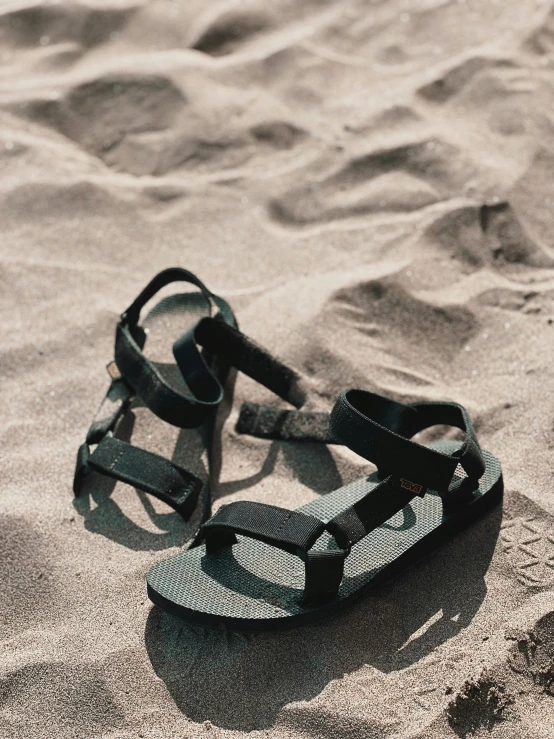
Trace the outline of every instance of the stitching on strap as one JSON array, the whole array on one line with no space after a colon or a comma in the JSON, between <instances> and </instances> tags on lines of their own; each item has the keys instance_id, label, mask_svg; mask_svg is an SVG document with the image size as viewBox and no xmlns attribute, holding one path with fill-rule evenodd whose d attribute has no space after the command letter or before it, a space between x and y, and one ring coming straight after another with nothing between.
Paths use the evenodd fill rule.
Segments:
<instances>
[{"instance_id":1,"label":"stitching on strap","mask_svg":"<svg viewBox=\"0 0 554 739\"><path fill-rule=\"evenodd\" d=\"M124 447L115 458L111 464L109 465L109 469L113 471L115 470L115 466L119 463L127 450Z\"/></svg>"}]
</instances>

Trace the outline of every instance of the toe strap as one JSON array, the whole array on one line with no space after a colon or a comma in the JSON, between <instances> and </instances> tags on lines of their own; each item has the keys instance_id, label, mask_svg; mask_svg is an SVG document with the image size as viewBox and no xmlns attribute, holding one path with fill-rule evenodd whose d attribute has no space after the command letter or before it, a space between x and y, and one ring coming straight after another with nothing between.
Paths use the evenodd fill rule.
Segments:
<instances>
[{"instance_id":1,"label":"toe strap","mask_svg":"<svg viewBox=\"0 0 554 739\"><path fill-rule=\"evenodd\" d=\"M336 596L342 579L345 559L349 552L349 547L341 547L341 542L337 540L338 549L314 550L313 545L327 529L326 524L314 516L300 512L259 503L242 501L223 506L217 512L201 529L201 538L205 541L207 557L223 547L231 546L237 541L236 534L247 536L269 544L300 557L305 565L305 587L302 601L306 606L332 599Z\"/></svg>"}]
</instances>

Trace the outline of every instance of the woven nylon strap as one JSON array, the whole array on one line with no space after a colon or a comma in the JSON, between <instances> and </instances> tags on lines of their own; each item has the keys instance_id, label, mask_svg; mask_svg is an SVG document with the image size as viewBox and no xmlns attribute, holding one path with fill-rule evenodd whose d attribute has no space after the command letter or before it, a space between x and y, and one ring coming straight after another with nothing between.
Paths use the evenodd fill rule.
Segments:
<instances>
[{"instance_id":1,"label":"woven nylon strap","mask_svg":"<svg viewBox=\"0 0 554 739\"><path fill-rule=\"evenodd\" d=\"M219 380L214 376L206 359L214 355L247 374L295 406L300 407L304 401L300 376L239 331L231 309L225 300L211 293L196 276L184 269L172 268L160 273L151 281L132 304L122 315L116 329L115 361L122 376L150 410L167 423L184 428L198 427L223 398L224 390ZM173 354L189 391L179 391L170 386L157 368L143 353L144 338L138 322L142 308L163 286L175 281L186 281L199 287L211 312L214 305L219 311L217 318L205 317L173 344ZM205 348L205 355L200 351L199 345Z\"/></svg>"},{"instance_id":2,"label":"woven nylon strap","mask_svg":"<svg viewBox=\"0 0 554 739\"><path fill-rule=\"evenodd\" d=\"M297 439L317 436L313 428L319 428L320 437L325 435L335 443L341 443L377 465L381 481L356 503L325 523L305 514L252 503L233 504L221 510L202 528L208 554L221 546L232 545L236 540L235 533L242 533L292 552L296 546L296 553L304 558L312 553L307 549L325 529L332 534L341 549L321 551L315 576L306 574L305 602L320 602L336 596L341 582L344 559L354 545L409 504L414 497L424 495L429 488L441 494L445 505L459 504L471 498L486 468L469 416L463 407L454 403L424 403L401 404L367 391L349 390L339 397L330 416L327 433L322 430L321 414L305 414L293 411L284 416L281 411L270 413L255 405L250 411L251 417L244 422L251 429L265 426L265 437L278 438L275 431L289 424L288 433ZM425 428L438 424L458 427L465 432L464 442L452 456L411 441L411 437ZM455 474L459 464L468 476L462 479ZM278 418L283 422L280 428L275 425ZM265 415L265 421L260 422L260 414Z\"/></svg>"},{"instance_id":3,"label":"woven nylon strap","mask_svg":"<svg viewBox=\"0 0 554 739\"><path fill-rule=\"evenodd\" d=\"M181 268L170 268L156 275L122 315L116 330L115 361L107 366L112 381L106 396L89 429L85 443L79 449L74 479L74 493L79 496L85 476L92 470L133 485L163 500L187 519L194 509L203 483L198 478L166 459L113 438L112 433L134 397L138 396L147 407L163 420L182 428L199 427L217 407L225 392L221 383L231 365L246 373L298 408L304 400L300 376L239 331L232 310L225 300L211 292L193 273ZM200 288L210 315L201 319L173 344L173 353L186 385L186 391L176 390L168 384L157 368L143 353L146 335L139 323L142 308L163 286L176 281L188 282ZM91 454L90 445L99 445ZM216 361L219 370L216 375L214 368Z\"/></svg>"},{"instance_id":4,"label":"woven nylon strap","mask_svg":"<svg viewBox=\"0 0 554 739\"><path fill-rule=\"evenodd\" d=\"M329 419L329 428L333 437L376 465L382 477L390 475L410 483L415 493L422 494L428 488L440 492L448 491L456 469L459 463L470 478L476 482L485 472L485 464L469 416L463 407L454 403L416 403L404 405L367 391L350 390L343 393L336 402ZM460 449L452 456L412 441L412 436L427 427L441 424L457 427L465 432L465 440Z\"/></svg>"},{"instance_id":5,"label":"woven nylon strap","mask_svg":"<svg viewBox=\"0 0 554 739\"><path fill-rule=\"evenodd\" d=\"M154 496L170 506L186 519L191 515L196 505L202 486L202 481L197 477L183 468L165 458L115 438L109 434L103 438L92 453L86 443L80 449L80 463L106 476L126 483Z\"/></svg>"},{"instance_id":6,"label":"woven nylon strap","mask_svg":"<svg viewBox=\"0 0 554 739\"><path fill-rule=\"evenodd\" d=\"M301 512L253 502L237 502L221 507L216 513L202 528L201 532L208 557L221 548L231 546L237 542L236 534L247 536L264 542L300 557L305 563L305 585L302 601L306 606L327 600L336 594L342 578L344 563L347 551L343 549L313 550L313 546L326 528L325 524L315 517Z\"/></svg>"}]
</instances>

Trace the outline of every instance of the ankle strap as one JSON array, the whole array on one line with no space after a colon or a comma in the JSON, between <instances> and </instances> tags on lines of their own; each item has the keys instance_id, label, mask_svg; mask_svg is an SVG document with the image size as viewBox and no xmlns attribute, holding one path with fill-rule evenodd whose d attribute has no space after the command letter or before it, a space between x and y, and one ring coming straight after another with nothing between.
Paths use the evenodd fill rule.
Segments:
<instances>
[{"instance_id":1,"label":"ankle strap","mask_svg":"<svg viewBox=\"0 0 554 739\"><path fill-rule=\"evenodd\" d=\"M186 269L170 268L156 275L123 314L116 328L115 351L115 362L123 378L151 411L170 424L185 428L197 427L203 422L209 412L219 404L223 397L223 387L208 366L198 346L196 335L197 326L183 335L174 345L174 354L189 392L176 390L165 380L157 368L142 352L146 336L138 323L142 308L161 288L172 282L183 281L199 287L205 299L211 316L214 308L218 309L218 319L233 327L238 326L233 312L225 300L213 294L200 279Z\"/></svg>"},{"instance_id":2,"label":"ankle strap","mask_svg":"<svg viewBox=\"0 0 554 739\"><path fill-rule=\"evenodd\" d=\"M330 431L333 437L357 453L375 464L383 477L391 475L398 481L401 487L406 487L421 495L429 488L438 492L448 491L458 464L472 481L476 481L484 474L485 466L480 448L467 412L462 406L454 403L423 403L401 404L367 391L350 390L343 393L336 403L330 416ZM411 440L412 436L427 427L442 424L458 427L465 432L465 439L462 447L450 456Z\"/></svg>"}]
</instances>

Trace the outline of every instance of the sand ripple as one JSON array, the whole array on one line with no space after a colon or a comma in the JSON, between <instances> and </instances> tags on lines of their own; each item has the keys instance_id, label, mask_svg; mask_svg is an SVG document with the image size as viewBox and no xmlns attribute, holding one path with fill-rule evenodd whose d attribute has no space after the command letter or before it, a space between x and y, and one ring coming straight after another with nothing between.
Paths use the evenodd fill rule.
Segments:
<instances>
[{"instance_id":1,"label":"sand ripple","mask_svg":"<svg viewBox=\"0 0 554 739\"><path fill-rule=\"evenodd\" d=\"M552 736L554 543L552 533L554 218L553 3L476 0L295 0L218 2L147 0L13 0L0 7L0 221L1 388L2 392L0 531L0 735L2 739L238 736L439 739L488 735L504 739L548 739ZM116 317L156 270L177 264L190 268L234 303L243 329L299 368L306 377L310 407L323 411L346 386L367 387L401 400L454 398L470 408L483 444L502 459L507 489L506 505L346 615L301 633L249 638L190 629L149 607L143 577L153 562L174 552L191 534L172 513L122 485L97 485L75 506L70 486L75 452L106 383ZM222 432L223 465L214 503L246 498L294 507L366 472L367 465L344 450L261 442L235 434L233 427L241 401L276 401L242 376L236 382L233 410ZM138 407L125 430L137 443L185 462L192 442ZM171 319L154 350L171 357Z\"/></svg>"}]
</instances>

